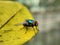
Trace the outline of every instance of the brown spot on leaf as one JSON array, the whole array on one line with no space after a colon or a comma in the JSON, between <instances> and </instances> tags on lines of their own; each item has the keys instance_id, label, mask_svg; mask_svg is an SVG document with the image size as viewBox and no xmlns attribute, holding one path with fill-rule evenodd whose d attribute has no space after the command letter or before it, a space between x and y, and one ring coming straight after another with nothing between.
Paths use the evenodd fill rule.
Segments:
<instances>
[{"instance_id":1,"label":"brown spot on leaf","mask_svg":"<svg viewBox=\"0 0 60 45\"><path fill-rule=\"evenodd\" d=\"M21 39L19 37L16 39Z\"/></svg>"},{"instance_id":2,"label":"brown spot on leaf","mask_svg":"<svg viewBox=\"0 0 60 45\"><path fill-rule=\"evenodd\" d=\"M8 33L9 32L13 30L4 30L4 33Z\"/></svg>"},{"instance_id":3,"label":"brown spot on leaf","mask_svg":"<svg viewBox=\"0 0 60 45\"><path fill-rule=\"evenodd\" d=\"M0 12L0 15L3 15L3 12Z\"/></svg>"},{"instance_id":4,"label":"brown spot on leaf","mask_svg":"<svg viewBox=\"0 0 60 45\"><path fill-rule=\"evenodd\" d=\"M0 35L1 38L3 36L1 35Z\"/></svg>"},{"instance_id":5,"label":"brown spot on leaf","mask_svg":"<svg viewBox=\"0 0 60 45\"><path fill-rule=\"evenodd\" d=\"M5 42L2 40L0 40L0 43Z\"/></svg>"}]
</instances>

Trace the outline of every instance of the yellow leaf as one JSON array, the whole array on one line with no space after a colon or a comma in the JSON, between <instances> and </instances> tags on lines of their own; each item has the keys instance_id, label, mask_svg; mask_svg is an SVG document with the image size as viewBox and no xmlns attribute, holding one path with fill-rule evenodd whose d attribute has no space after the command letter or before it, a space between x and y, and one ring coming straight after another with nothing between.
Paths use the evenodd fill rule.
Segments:
<instances>
[{"instance_id":1,"label":"yellow leaf","mask_svg":"<svg viewBox=\"0 0 60 45\"><path fill-rule=\"evenodd\" d=\"M15 26L15 24L24 22L25 19L34 19L26 7L19 3L16 2L5 1L4 3L3 1L0 1L0 45L21 45L27 42L27 41L29 41L33 36L35 36L36 33L39 32L36 29L34 31L33 28L30 28L27 30L25 28L23 28L23 25L20 25L20 26ZM27 32L26 31L27 31ZM26 33L25 32L26 32Z\"/></svg>"}]
</instances>

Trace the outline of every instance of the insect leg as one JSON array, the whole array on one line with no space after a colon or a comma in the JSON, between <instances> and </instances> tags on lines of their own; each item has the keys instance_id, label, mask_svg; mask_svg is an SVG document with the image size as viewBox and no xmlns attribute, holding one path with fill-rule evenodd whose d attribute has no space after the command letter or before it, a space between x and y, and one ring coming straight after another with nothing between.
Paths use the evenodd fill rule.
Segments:
<instances>
[{"instance_id":1,"label":"insect leg","mask_svg":"<svg viewBox=\"0 0 60 45\"><path fill-rule=\"evenodd\" d=\"M36 28L32 27L34 31L34 33L36 33L35 30L35 29Z\"/></svg>"},{"instance_id":2,"label":"insect leg","mask_svg":"<svg viewBox=\"0 0 60 45\"><path fill-rule=\"evenodd\" d=\"M25 35L27 33L28 29L28 27L25 27L26 30Z\"/></svg>"},{"instance_id":3,"label":"insect leg","mask_svg":"<svg viewBox=\"0 0 60 45\"><path fill-rule=\"evenodd\" d=\"M35 27L37 30L38 31L39 31L38 26L35 26Z\"/></svg>"},{"instance_id":4,"label":"insect leg","mask_svg":"<svg viewBox=\"0 0 60 45\"><path fill-rule=\"evenodd\" d=\"M24 26L24 27L21 28L21 30L24 29L26 29L25 33L23 34L27 33L28 28Z\"/></svg>"}]
</instances>

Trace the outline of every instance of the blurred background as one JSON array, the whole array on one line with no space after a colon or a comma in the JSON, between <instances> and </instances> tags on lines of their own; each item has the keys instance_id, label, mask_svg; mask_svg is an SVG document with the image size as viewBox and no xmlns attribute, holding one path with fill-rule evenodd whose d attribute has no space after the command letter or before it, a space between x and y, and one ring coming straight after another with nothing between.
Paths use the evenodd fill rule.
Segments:
<instances>
[{"instance_id":1,"label":"blurred background","mask_svg":"<svg viewBox=\"0 0 60 45\"><path fill-rule=\"evenodd\" d=\"M37 20L39 24L39 28L40 32L31 40L24 45L60 45L60 0L8 0L11 1L16 1L21 3L27 7L30 11L35 19L36 20ZM3 0L5 1L7 0Z\"/></svg>"}]
</instances>

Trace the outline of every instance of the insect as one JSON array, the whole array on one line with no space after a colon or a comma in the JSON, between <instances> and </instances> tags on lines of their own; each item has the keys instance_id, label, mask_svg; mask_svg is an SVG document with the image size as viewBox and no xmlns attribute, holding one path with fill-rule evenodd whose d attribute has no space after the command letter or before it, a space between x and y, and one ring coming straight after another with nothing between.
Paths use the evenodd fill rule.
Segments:
<instances>
[{"instance_id":1,"label":"insect","mask_svg":"<svg viewBox=\"0 0 60 45\"><path fill-rule=\"evenodd\" d=\"M36 27L36 30L40 31L39 30L37 27L38 27L38 22L34 20L30 19L28 19L26 20L21 24L24 26L24 29L25 27L27 32L28 28L28 27L32 27L33 29L34 31ZM19 25L18 23L17 27ZM34 29L34 27L35 27L35 28ZM25 31L25 33L26 33L26 32Z\"/></svg>"}]
</instances>

